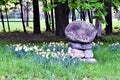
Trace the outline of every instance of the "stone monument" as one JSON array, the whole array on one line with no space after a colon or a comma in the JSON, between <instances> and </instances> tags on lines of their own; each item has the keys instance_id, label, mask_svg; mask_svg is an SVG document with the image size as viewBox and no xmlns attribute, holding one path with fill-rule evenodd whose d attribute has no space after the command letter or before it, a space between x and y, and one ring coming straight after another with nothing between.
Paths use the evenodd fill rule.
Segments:
<instances>
[{"instance_id":1,"label":"stone monument","mask_svg":"<svg viewBox=\"0 0 120 80\"><path fill-rule=\"evenodd\" d=\"M94 46L93 45L92 43L97 33L97 30L96 30L94 25L85 21L81 21L79 20L77 21L73 21L72 23L68 24L66 28L65 29L65 33L66 37L71 41L69 42L68 43L69 48L68 50L68 54L73 58L77 58L81 60L81 61L88 62L97 62L96 59L93 58L93 51L90 49Z\"/></svg>"}]
</instances>

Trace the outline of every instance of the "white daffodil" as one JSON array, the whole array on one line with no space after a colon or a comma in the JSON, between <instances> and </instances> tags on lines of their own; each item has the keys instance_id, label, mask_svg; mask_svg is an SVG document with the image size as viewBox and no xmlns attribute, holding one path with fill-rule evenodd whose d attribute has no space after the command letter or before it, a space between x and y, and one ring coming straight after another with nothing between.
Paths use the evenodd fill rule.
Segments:
<instances>
[{"instance_id":1,"label":"white daffodil","mask_svg":"<svg viewBox=\"0 0 120 80\"><path fill-rule=\"evenodd\" d=\"M49 52L52 50L48 49L45 51Z\"/></svg>"},{"instance_id":2,"label":"white daffodil","mask_svg":"<svg viewBox=\"0 0 120 80\"><path fill-rule=\"evenodd\" d=\"M32 47L36 50L39 48L36 46Z\"/></svg>"}]
</instances>

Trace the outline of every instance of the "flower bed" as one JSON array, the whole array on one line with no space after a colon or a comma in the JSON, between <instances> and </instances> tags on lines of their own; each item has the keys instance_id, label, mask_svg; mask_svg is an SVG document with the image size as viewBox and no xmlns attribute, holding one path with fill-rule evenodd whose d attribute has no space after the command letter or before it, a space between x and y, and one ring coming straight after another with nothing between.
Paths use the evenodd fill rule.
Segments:
<instances>
[{"instance_id":1,"label":"flower bed","mask_svg":"<svg viewBox=\"0 0 120 80\"><path fill-rule=\"evenodd\" d=\"M79 59L76 59L72 58L67 54L68 50L68 45L62 42L55 42L45 43L45 41L42 45L42 46L37 45L33 44L26 44L28 45L22 44L15 44L7 45L7 51L14 53L14 55L18 58L29 57L27 56L31 57L32 60L36 62L41 64L54 66L58 64L62 64L62 65L67 67L74 64L75 65L79 65L80 63Z\"/></svg>"}]
</instances>

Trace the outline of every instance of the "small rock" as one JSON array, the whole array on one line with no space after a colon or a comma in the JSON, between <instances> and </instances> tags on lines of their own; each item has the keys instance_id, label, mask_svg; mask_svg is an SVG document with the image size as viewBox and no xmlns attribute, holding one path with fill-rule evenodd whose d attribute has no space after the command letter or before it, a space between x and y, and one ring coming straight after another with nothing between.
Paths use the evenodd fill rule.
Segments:
<instances>
[{"instance_id":1,"label":"small rock","mask_svg":"<svg viewBox=\"0 0 120 80\"><path fill-rule=\"evenodd\" d=\"M84 52L85 58L92 58L93 56L93 51L91 50L85 50Z\"/></svg>"},{"instance_id":2,"label":"small rock","mask_svg":"<svg viewBox=\"0 0 120 80\"><path fill-rule=\"evenodd\" d=\"M85 57L84 52L84 51L76 49L73 49L69 47L68 50L68 54L73 58L81 58Z\"/></svg>"}]
</instances>

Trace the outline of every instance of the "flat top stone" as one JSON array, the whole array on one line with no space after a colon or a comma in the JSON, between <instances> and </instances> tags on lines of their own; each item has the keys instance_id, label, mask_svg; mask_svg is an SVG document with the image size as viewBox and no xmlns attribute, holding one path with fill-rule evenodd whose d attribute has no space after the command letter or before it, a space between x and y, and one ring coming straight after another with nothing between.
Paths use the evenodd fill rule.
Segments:
<instances>
[{"instance_id":1,"label":"flat top stone","mask_svg":"<svg viewBox=\"0 0 120 80\"><path fill-rule=\"evenodd\" d=\"M65 34L70 40L78 42L87 43L92 42L94 39L97 33L97 30L96 30L94 25L85 21L83 21L77 20L79 21L74 21L67 25L67 27L65 29Z\"/></svg>"}]
</instances>

